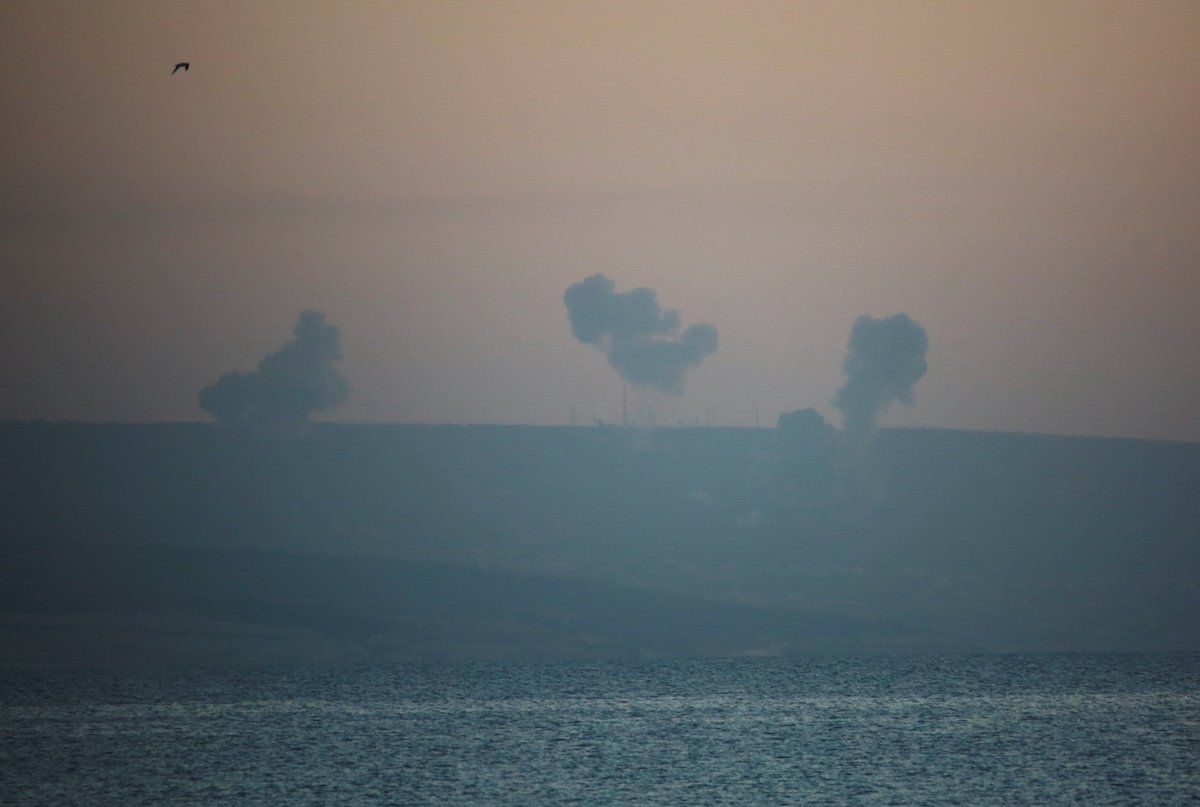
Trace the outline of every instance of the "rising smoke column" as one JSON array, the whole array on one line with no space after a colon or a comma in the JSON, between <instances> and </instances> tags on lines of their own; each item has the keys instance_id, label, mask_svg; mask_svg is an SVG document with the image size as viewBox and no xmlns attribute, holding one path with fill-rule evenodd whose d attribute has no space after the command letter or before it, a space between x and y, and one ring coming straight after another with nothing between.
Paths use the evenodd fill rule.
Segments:
<instances>
[{"instance_id":1,"label":"rising smoke column","mask_svg":"<svg viewBox=\"0 0 1200 807\"><path fill-rule=\"evenodd\" d=\"M887 407L896 402L912 404L912 387L925 373L927 368L925 356L929 342L925 330L904 313L881 319L866 316L860 317L853 325L843 366L847 381L837 394L833 403L843 414L843 428L848 436L869 440L875 429L877 419Z\"/></svg>"},{"instance_id":2,"label":"rising smoke column","mask_svg":"<svg viewBox=\"0 0 1200 807\"><path fill-rule=\"evenodd\" d=\"M279 350L264 357L255 370L244 373L235 371L224 374L214 383L199 393L200 407L223 423L249 425L305 421L314 411L335 407L348 397L350 387L333 365L341 358L338 329L326 321L324 314L311 310L300 313L293 331L294 338Z\"/></svg>"},{"instance_id":3,"label":"rising smoke column","mask_svg":"<svg viewBox=\"0 0 1200 807\"><path fill-rule=\"evenodd\" d=\"M594 345L605 352L612 367L629 383L676 395L683 391L687 371L718 349L717 329L709 324L694 324L680 332L679 313L674 310L660 311L655 291L648 288L638 288L622 293L615 292L615 282L601 274L595 274L568 288L564 296L573 335L582 343Z\"/></svg>"}]
</instances>

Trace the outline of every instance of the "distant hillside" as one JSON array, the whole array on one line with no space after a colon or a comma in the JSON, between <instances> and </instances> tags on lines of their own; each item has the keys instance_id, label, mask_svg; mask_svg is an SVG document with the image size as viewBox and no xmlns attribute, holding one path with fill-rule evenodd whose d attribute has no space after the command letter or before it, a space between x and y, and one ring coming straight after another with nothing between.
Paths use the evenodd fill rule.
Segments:
<instances>
[{"instance_id":1,"label":"distant hillside","mask_svg":"<svg viewBox=\"0 0 1200 807\"><path fill-rule=\"evenodd\" d=\"M411 571L449 564L467 576L446 591L467 590L469 574L489 573L582 580L633 589L792 613L841 615L870 633L880 624L893 625L897 646L918 649L938 642L991 649L1200 649L1200 444L909 429L883 431L872 455L850 470L821 453L779 441L772 430L321 425L289 439L243 434L200 424L152 425L0 424L0 459L10 471L0 485L7 547L96 543L96 565L117 543L260 557L327 555L392 559ZM38 594L7 575L5 601L28 611ZM721 642L719 652L761 652L764 644ZM695 652L704 630L666 652ZM604 640L616 647L629 636L615 629ZM303 583L307 596L320 599L322 585ZM406 576L408 591L426 572ZM856 649L849 639L833 649Z\"/></svg>"},{"instance_id":2,"label":"distant hillside","mask_svg":"<svg viewBox=\"0 0 1200 807\"><path fill-rule=\"evenodd\" d=\"M0 582L0 666L239 663L437 659L669 657L884 651L898 647L939 648L948 646L896 623L715 602L603 583L498 572L453 565L339 556L115 544L42 541L9 546Z\"/></svg>"}]
</instances>

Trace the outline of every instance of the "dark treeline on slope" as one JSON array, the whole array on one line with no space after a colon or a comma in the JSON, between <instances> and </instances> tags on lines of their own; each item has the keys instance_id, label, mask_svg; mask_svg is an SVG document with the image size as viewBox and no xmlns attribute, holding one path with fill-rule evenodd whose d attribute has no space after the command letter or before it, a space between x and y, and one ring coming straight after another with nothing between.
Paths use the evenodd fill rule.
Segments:
<instances>
[{"instance_id":1,"label":"dark treeline on slope","mask_svg":"<svg viewBox=\"0 0 1200 807\"><path fill-rule=\"evenodd\" d=\"M202 424L150 425L9 424L0 426L0 461L10 470L0 488L6 553L25 553L28 574L9 570L2 579L6 619L49 606L36 592L55 591L55 561L37 547L125 544L180 552L329 554L601 583L709 601L897 625L892 644L853 631L838 649L965 647L980 649L1200 649L1200 588L1200 444L903 429L883 429L871 450L884 495L870 509L848 508L827 486L827 427L817 418L789 436L788 430L370 426L319 424L301 437L286 439ZM654 640L610 630L602 646L640 652L773 652L814 646L804 632L775 634L755 645L671 643L671 628ZM453 602L459 587L446 586L459 646L486 655L496 649L468 629L470 605ZM94 597L78 607L91 618L117 609L124 585L101 563L93 584L111 591L110 608ZM298 576L287 595L268 597L313 614L324 594ZM574 617L566 594L514 614L514 626L539 608Z\"/></svg>"},{"instance_id":2,"label":"dark treeline on slope","mask_svg":"<svg viewBox=\"0 0 1200 807\"><path fill-rule=\"evenodd\" d=\"M901 647L941 648L896 622L712 601L602 582L522 574L458 565L368 557L51 540L9 546L0 605L17 637L5 636L0 665L49 659L68 664L205 663L226 659L241 662L527 658L677 657L773 653L830 652ZM32 633L15 615L37 615L40 630Z\"/></svg>"}]
</instances>

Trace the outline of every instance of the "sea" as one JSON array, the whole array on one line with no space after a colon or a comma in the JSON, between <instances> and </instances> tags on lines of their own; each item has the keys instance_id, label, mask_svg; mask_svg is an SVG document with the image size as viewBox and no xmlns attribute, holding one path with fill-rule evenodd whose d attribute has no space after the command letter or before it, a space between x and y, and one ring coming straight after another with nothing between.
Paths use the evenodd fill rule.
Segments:
<instances>
[{"instance_id":1,"label":"sea","mask_svg":"<svg viewBox=\"0 0 1200 807\"><path fill-rule=\"evenodd\" d=\"M5 805L266 804L558 805L759 804L1200 804L1200 656L1183 654L1032 654L767 658L690 661L442 663L246 670L178 669L0 673L0 803Z\"/></svg>"}]
</instances>

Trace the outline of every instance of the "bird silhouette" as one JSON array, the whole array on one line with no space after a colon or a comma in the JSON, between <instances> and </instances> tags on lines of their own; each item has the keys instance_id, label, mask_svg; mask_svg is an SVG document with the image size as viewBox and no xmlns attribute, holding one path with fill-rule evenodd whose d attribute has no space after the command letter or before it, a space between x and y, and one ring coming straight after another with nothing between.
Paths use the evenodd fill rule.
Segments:
<instances>
[{"instance_id":1,"label":"bird silhouette","mask_svg":"<svg viewBox=\"0 0 1200 807\"><path fill-rule=\"evenodd\" d=\"M181 69L185 71L185 72L189 70L190 66L190 62L181 62L177 63L172 71L171 75L173 75Z\"/></svg>"}]
</instances>

